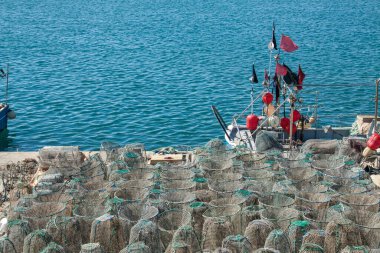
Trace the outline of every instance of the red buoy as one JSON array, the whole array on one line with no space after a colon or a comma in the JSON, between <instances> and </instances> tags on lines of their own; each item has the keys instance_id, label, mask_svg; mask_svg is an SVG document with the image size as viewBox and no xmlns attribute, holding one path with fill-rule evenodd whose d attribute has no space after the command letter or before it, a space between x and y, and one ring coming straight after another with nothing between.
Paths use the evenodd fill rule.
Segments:
<instances>
[{"instance_id":1,"label":"red buoy","mask_svg":"<svg viewBox=\"0 0 380 253\"><path fill-rule=\"evenodd\" d=\"M293 112L293 122L295 122L301 119L301 115L299 111L295 110ZM289 118L291 118L290 115Z\"/></svg>"},{"instance_id":2,"label":"red buoy","mask_svg":"<svg viewBox=\"0 0 380 253\"><path fill-rule=\"evenodd\" d=\"M262 100L264 104L268 105L269 104L273 101L273 95L269 92L265 93L262 97Z\"/></svg>"},{"instance_id":3,"label":"red buoy","mask_svg":"<svg viewBox=\"0 0 380 253\"><path fill-rule=\"evenodd\" d=\"M290 121L289 118L282 118L280 121L280 126L285 130L286 127L290 125Z\"/></svg>"},{"instance_id":4,"label":"red buoy","mask_svg":"<svg viewBox=\"0 0 380 253\"><path fill-rule=\"evenodd\" d=\"M367 148L368 146L371 150L375 150L379 148L380 148L380 135L376 133L372 133L374 134L368 139L367 144Z\"/></svg>"},{"instance_id":5,"label":"red buoy","mask_svg":"<svg viewBox=\"0 0 380 253\"><path fill-rule=\"evenodd\" d=\"M252 114L251 114L247 116L246 121L246 125L247 129L252 131L257 129L258 124L259 120L259 119L256 115Z\"/></svg>"},{"instance_id":6,"label":"red buoy","mask_svg":"<svg viewBox=\"0 0 380 253\"><path fill-rule=\"evenodd\" d=\"M295 134L297 130L297 127L293 122L292 126L293 124L292 129L292 135L294 135ZM289 134L290 132L290 125L291 127L290 123L289 125L285 127L284 131Z\"/></svg>"}]
</instances>

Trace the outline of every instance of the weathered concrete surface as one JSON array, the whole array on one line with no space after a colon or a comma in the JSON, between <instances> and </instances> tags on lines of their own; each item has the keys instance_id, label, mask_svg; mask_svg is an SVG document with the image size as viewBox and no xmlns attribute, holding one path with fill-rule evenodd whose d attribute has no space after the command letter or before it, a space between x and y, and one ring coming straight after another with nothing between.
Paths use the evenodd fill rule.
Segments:
<instances>
[{"instance_id":1,"label":"weathered concrete surface","mask_svg":"<svg viewBox=\"0 0 380 253\"><path fill-rule=\"evenodd\" d=\"M32 158L37 160L38 152L0 152L0 165L3 165L12 162L16 162L21 161L27 158Z\"/></svg>"},{"instance_id":2,"label":"weathered concrete surface","mask_svg":"<svg viewBox=\"0 0 380 253\"><path fill-rule=\"evenodd\" d=\"M38 162L38 152L0 152L0 166L12 162L17 163L18 161L22 161L27 158L29 158L36 159ZM97 152L95 151L90 152L88 151L82 151L86 156L87 157L91 154L89 153L93 154ZM105 157L105 154L102 154L102 159L104 155Z\"/></svg>"}]
</instances>

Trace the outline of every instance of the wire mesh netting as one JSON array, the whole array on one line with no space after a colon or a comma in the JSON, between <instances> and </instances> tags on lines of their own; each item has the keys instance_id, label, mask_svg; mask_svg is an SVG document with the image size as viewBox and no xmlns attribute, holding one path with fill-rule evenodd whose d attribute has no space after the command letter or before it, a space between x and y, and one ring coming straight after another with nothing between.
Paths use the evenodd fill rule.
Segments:
<instances>
[{"instance_id":1,"label":"wire mesh netting","mask_svg":"<svg viewBox=\"0 0 380 253\"><path fill-rule=\"evenodd\" d=\"M41 229L45 228L46 225L50 218L57 215L64 215L64 213L66 206L64 203L54 202L47 202L45 203L35 203L22 214L22 219L27 220L29 223L32 229Z\"/></svg>"},{"instance_id":2,"label":"wire mesh netting","mask_svg":"<svg viewBox=\"0 0 380 253\"><path fill-rule=\"evenodd\" d=\"M8 212L8 239L20 253L29 235L35 232L35 242L31 243L39 251L49 248L50 252L61 252L60 247L71 252L149 252L153 253L174 252L336 252L344 250L351 252L347 247L369 245L369 249L380 247L379 200L378 188L361 171L358 163L339 148L336 153L323 154L324 148L318 150L304 149L287 152L272 150L262 153L254 153L242 147L230 150L220 140L212 140L208 144L189 153L181 153L178 149L169 147L149 153L145 152L143 145L135 144L124 146L113 143L103 143L99 154L93 154L75 166L75 174L62 180L54 187L44 189L17 199ZM170 160L149 164L149 156L175 157L169 154L181 154L189 160L178 162ZM52 162L49 167L56 173L63 163L63 157L60 164ZM31 230L45 227L47 231L41 230ZM50 247L51 240L57 244Z\"/></svg>"},{"instance_id":3,"label":"wire mesh netting","mask_svg":"<svg viewBox=\"0 0 380 253\"><path fill-rule=\"evenodd\" d=\"M275 228L275 226L271 221L267 220L263 220L257 219L249 223L245 230L244 234L250 243L252 248L252 250L258 249L264 247L265 241L268 236Z\"/></svg>"}]
</instances>

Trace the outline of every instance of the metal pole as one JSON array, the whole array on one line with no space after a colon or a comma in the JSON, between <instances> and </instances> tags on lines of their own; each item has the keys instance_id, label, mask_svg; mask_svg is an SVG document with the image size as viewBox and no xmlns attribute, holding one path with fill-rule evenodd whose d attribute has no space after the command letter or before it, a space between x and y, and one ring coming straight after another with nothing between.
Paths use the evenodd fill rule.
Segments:
<instances>
[{"instance_id":1,"label":"metal pole","mask_svg":"<svg viewBox=\"0 0 380 253\"><path fill-rule=\"evenodd\" d=\"M377 127L378 111L378 104L379 98L378 100L379 90L379 85L380 79L377 79L376 82L376 90L375 105L375 117L374 132L377 132Z\"/></svg>"},{"instance_id":2,"label":"metal pole","mask_svg":"<svg viewBox=\"0 0 380 253\"><path fill-rule=\"evenodd\" d=\"M9 74L9 64L7 64L6 76L6 80L5 95L5 104L7 104L8 98L8 90Z\"/></svg>"},{"instance_id":3,"label":"metal pole","mask_svg":"<svg viewBox=\"0 0 380 253\"><path fill-rule=\"evenodd\" d=\"M295 105L291 104L290 120L290 124L289 139L289 149L292 150L292 137L293 133L292 135L293 127L293 118L294 106ZM291 103L293 102L291 101L290 101Z\"/></svg>"}]
</instances>

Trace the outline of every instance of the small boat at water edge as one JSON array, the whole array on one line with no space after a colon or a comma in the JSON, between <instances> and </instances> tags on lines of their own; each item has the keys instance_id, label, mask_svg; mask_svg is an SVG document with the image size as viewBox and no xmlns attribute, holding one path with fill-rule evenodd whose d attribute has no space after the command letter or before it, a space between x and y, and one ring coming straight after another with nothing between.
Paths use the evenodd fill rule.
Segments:
<instances>
[{"instance_id":1,"label":"small boat at water edge","mask_svg":"<svg viewBox=\"0 0 380 253\"><path fill-rule=\"evenodd\" d=\"M14 119L16 116L15 111L11 110L9 105L8 104L8 95L9 75L9 65L7 65L6 70L0 68L0 77L1 79L5 79L5 99L4 103L0 103L0 133L7 129L8 121L8 119Z\"/></svg>"},{"instance_id":2,"label":"small boat at water edge","mask_svg":"<svg viewBox=\"0 0 380 253\"><path fill-rule=\"evenodd\" d=\"M364 141L373 133L377 131L377 126L378 90L380 79L376 80L376 89L375 116L361 115L357 115L357 119L353 125L357 126L357 121L364 122L368 125L366 131L355 131L354 127L332 126L329 125L321 127L318 115L318 92L316 92L315 105L306 104L302 96L304 89L303 81L306 75L302 72L301 65L298 66L298 73L294 73L282 60L281 50L287 53L291 53L299 48L289 36L283 35L278 49L275 36L275 28L273 24L272 35L272 39L269 43L268 47L269 51L269 70L265 69L262 86L257 95L258 87L258 78L255 70L255 66L252 67L252 75L250 79L251 85L251 103L240 113L234 115L231 123L227 125L216 107L212 105L212 110L220 125L224 132L225 138L228 144L232 147L243 146L253 151L263 151L260 147L260 141L264 140L272 139L275 145L287 147L298 146L308 140L315 139L321 140L344 139L349 138ZM254 103L260 102L255 108L261 108L261 115L254 115ZM271 65L275 65L275 71L271 77ZM242 118L246 120L245 124L238 123ZM330 88L335 85L322 85ZM269 147L266 143L264 146Z\"/></svg>"}]
</instances>

